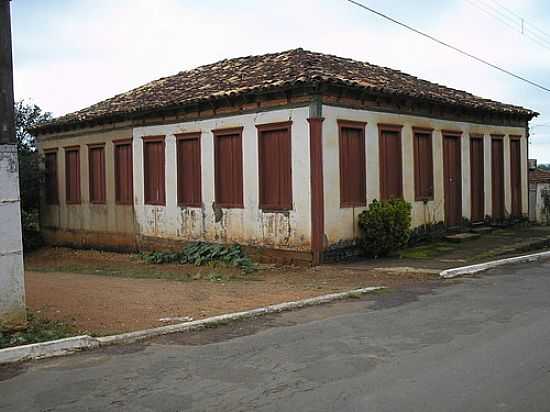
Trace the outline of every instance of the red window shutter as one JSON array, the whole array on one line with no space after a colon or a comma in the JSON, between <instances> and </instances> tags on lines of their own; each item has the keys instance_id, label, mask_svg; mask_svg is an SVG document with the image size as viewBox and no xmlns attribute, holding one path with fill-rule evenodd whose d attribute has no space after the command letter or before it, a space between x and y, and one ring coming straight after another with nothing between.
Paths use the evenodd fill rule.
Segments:
<instances>
[{"instance_id":1,"label":"red window shutter","mask_svg":"<svg viewBox=\"0 0 550 412\"><path fill-rule=\"evenodd\" d=\"M287 210L292 209L292 186L290 121L283 124L266 125L258 126L259 136L259 174L260 208L267 210Z\"/></svg>"},{"instance_id":2,"label":"red window shutter","mask_svg":"<svg viewBox=\"0 0 550 412\"><path fill-rule=\"evenodd\" d=\"M165 205L165 146L164 137L161 140L157 138L154 140L144 140L144 187L145 203L153 205Z\"/></svg>"},{"instance_id":3,"label":"red window shutter","mask_svg":"<svg viewBox=\"0 0 550 412\"><path fill-rule=\"evenodd\" d=\"M80 203L81 198L80 187L80 167L79 148L67 148L65 152L65 163L66 185L66 203Z\"/></svg>"},{"instance_id":4,"label":"red window shutter","mask_svg":"<svg viewBox=\"0 0 550 412\"><path fill-rule=\"evenodd\" d=\"M434 191L433 186L433 162L432 139L431 133L419 132L415 132L414 137L414 145L415 179L415 197L417 201L424 200L433 200Z\"/></svg>"},{"instance_id":5,"label":"red window shutter","mask_svg":"<svg viewBox=\"0 0 550 412\"><path fill-rule=\"evenodd\" d=\"M339 126L340 171L340 199L341 207L357 207L366 205L366 169L364 123L354 123L340 121Z\"/></svg>"},{"instance_id":6,"label":"red window shutter","mask_svg":"<svg viewBox=\"0 0 550 412\"><path fill-rule=\"evenodd\" d=\"M133 204L133 164L132 145L130 141L126 143L115 143L114 151L115 161L115 193L116 203L127 205Z\"/></svg>"},{"instance_id":7,"label":"red window shutter","mask_svg":"<svg viewBox=\"0 0 550 412\"><path fill-rule=\"evenodd\" d=\"M388 126L380 129L379 149L380 151L380 183L381 199L386 200L396 198L402 198L402 163L401 140L401 131L399 126Z\"/></svg>"},{"instance_id":8,"label":"red window shutter","mask_svg":"<svg viewBox=\"0 0 550 412\"><path fill-rule=\"evenodd\" d=\"M185 207L202 207L201 184L201 161L200 138L200 134L190 134L188 135L178 135L177 148L177 176L178 204Z\"/></svg>"},{"instance_id":9,"label":"red window shutter","mask_svg":"<svg viewBox=\"0 0 550 412\"><path fill-rule=\"evenodd\" d=\"M243 177L242 154L242 128L236 129L214 131L215 141L215 189L216 205L220 207L233 208L243 208Z\"/></svg>"},{"instance_id":10,"label":"red window shutter","mask_svg":"<svg viewBox=\"0 0 550 412\"><path fill-rule=\"evenodd\" d=\"M46 200L47 204L54 205L59 203L58 192L58 186L57 163L57 152L47 152L45 155L45 178Z\"/></svg>"},{"instance_id":11,"label":"red window shutter","mask_svg":"<svg viewBox=\"0 0 550 412\"><path fill-rule=\"evenodd\" d=\"M106 199L105 174L105 153L104 146L89 146L89 187L90 203L105 203Z\"/></svg>"}]
</instances>

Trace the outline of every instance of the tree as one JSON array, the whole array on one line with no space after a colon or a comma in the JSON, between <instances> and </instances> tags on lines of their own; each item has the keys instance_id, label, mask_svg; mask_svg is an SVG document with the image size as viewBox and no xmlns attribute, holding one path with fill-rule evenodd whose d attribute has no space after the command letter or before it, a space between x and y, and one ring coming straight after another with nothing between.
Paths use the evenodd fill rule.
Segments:
<instances>
[{"instance_id":1,"label":"tree","mask_svg":"<svg viewBox=\"0 0 550 412\"><path fill-rule=\"evenodd\" d=\"M547 171L550 171L550 164L539 164L538 167L539 169Z\"/></svg>"},{"instance_id":2,"label":"tree","mask_svg":"<svg viewBox=\"0 0 550 412\"><path fill-rule=\"evenodd\" d=\"M39 230L40 190L44 179L44 175L41 166L41 159L37 149L35 138L28 131L30 127L39 123L52 119L51 113L43 112L39 106L22 101L15 102L15 118L16 136L19 164L19 170L21 205L21 209L23 232L23 242L25 250L30 250L41 243Z\"/></svg>"}]
</instances>

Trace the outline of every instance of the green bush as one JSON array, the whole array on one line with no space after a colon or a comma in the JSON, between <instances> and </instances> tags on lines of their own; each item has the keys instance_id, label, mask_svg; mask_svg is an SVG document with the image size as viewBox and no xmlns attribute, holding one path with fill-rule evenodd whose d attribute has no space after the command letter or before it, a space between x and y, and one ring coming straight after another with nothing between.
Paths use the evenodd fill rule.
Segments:
<instances>
[{"instance_id":1,"label":"green bush","mask_svg":"<svg viewBox=\"0 0 550 412\"><path fill-rule=\"evenodd\" d=\"M399 199L395 199L387 201L380 201L374 200L369 206L368 210L366 210L359 215L359 227L361 231L361 237L359 241L365 255L371 257L379 257L388 255L390 252L398 250L406 246L411 232L410 228L411 224L411 205L406 201Z\"/></svg>"}]
</instances>

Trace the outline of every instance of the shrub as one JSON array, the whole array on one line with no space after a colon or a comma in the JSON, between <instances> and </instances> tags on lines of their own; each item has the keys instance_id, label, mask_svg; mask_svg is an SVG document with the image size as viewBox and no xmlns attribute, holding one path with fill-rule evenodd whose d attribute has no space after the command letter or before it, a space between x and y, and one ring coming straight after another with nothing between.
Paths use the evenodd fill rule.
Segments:
<instances>
[{"instance_id":1,"label":"shrub","mask_svg":"<svg viewBox=\"0 0 550 412\"><path fill-rule=\"evenodd\" d=\"M410 236L411 216L411 205L406 201L399 199L385 201L380 201L374 200L369 206L368 210L366 210L359 215L359 225L361 232L361 237L358 242L362 248L365 255L371 257L379 257L388 255L390 252L398 250L406 246Z\"/></svg>"}]
</instances>

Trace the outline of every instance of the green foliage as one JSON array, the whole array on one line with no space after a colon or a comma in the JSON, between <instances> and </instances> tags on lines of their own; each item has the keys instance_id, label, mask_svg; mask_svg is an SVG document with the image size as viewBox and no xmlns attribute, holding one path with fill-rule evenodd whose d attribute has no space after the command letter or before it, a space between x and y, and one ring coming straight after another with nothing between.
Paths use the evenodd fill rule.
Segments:
<instances>
[{"instance_id":1,"label":"green foliage","mask_svg":"<svg viewBox=\"0 0 550 412\"><path fill-rule=\"evenodd\" d=\"M21 211L22 223L23 245L25 251L30 251L38 248L43 245L43 239L40 231L39 218L39 214L37 209L33 209L29 211L22 209Z\"/></svg>"},{"instance_id":2,"label":"green foliage","mask_svg":"<svg viewBox=\"0 0 550 412\"><path fill-rule=\"evenodd\" d=\"M39 209L40 203L40 191L44 178L43 171L41 167L41 159L37 151L36 140L28 131L32 126L51 119L51 114L42 111L37 105L29 104L24 101L19 101L15 103L15 123L17 147L18 151L21 203L22 208L26 210Z\"/></svg>"},{"instance_id":3,"label":"green foliage","mask_svg":"<svg viewBox=\"0 0 550 412\"><path fill-rule=\"evenodd\" d=\"M251 273L257 269L251 259L242 251L241 246L237 244L230 246L205 242L191 242L178 252L160 252L156 251L148 253L142 253L141 256L143 260L149 263L158 264L168 263L191 264L199 266L215 263L222 263L234 267L238 267L245 273Z\"/></svg>"},{"instance_id":4,"label":"green foliage","mask_svg":"<svg viewBox=\"0 0 550 412\"><path fill-rule=\"evenodd\" d=\"M38 247L42 243L39 224L40 196L41 188L44 181L44 174L41 164L42 160L37 150L35 138L27 131L33 126L39 123L50 120L52 118L50 113L44 112L36 105L27 103L23 100L15 103L15 124L19 166L20 191L24 249L28 251Z\"/></svg>"},{"instance_id":5,"label":"green foliage","mask_svg":"<svg viewBox=\"0 0 550 412\"><path fill-rule=\"evenodd\" d=\"M379 257L388 255L390 252L398 250L406 246L410 236L411 216L411 205L406 201L399 199L394 199L387 201L380 201L374 200L369 206L368 210L366 210L359 215L359 225L361 232L361 237L359 243L363 250L364 254L370 257Z\"/></svg>"},{"instance_id":6,"label":"green foliage","mask_svg":"<svg viewBox=\"0 0 550 412\"><path fill-rule=\"evenodd\" d=\"M0 328L0 349L15 346L41 342L65 338L75 334L73 329L69 326L59 321L47 320L41 318L31 313L27 313L28 323L25 329L14 331L8 331Z\"/></svg>"}]
</instances>

